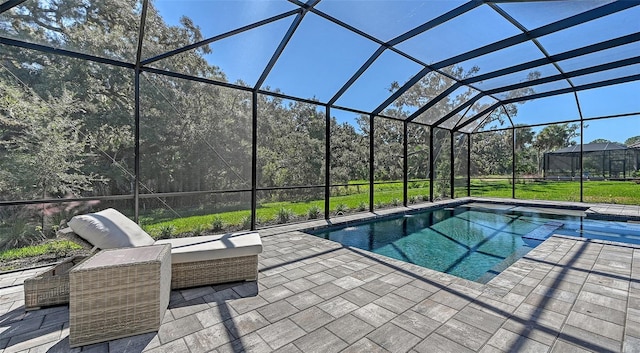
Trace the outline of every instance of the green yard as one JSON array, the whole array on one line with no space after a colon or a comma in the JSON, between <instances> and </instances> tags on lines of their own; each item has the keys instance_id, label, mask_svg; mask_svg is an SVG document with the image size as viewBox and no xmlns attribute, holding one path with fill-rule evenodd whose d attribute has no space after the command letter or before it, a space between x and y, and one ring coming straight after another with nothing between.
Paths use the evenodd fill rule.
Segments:
<instances>
[{"instance_id":1,"label":"green yard","mask_svg":"<svg viewBox=\"0 0 640 353\"><path fill-rule=\"evenodd\" d=\"M583 201L590 203L606 203L621 204L640 205L640 184L630 181L584 181ZM524 183L516 183L515 192L515 197L519 199L547 200L570 201L580 201L580 181L564 181L560 182L548 181L531 181ZM471 181L471 196L478 196L497 197L512 198L512 190L511 183L507 180L499 180L477 179Z\"/></svg>"},{"instance_id":2,"label":"green yard","mask_svg":"<svg viewBox=\"0 0 640 353\"><path fill-rule=\"evenodd\" d=\"M158 237L161 231L173 226L172 232L176 234L191 232L195 229L210 229L215 220L223 222L225 226L242 226L246 229L249 221L250 210L240 210L213 214L195 215L156 222L152 217L142 217L143 228L152 235ZM299 219L307 219L309 211L314 206L318 207L320 211L319 219L324 217L324 200L292 202L285 201L260 203L257 210L258 223L277 222L277 218L282 209L288 210ZM347 187L335 187L333 193L339 194L330 198L330 208L332 213L342 210L348 212L368 210L369 196L369 185L363 185L357 186L351 185ZM387 206L402 205L403 192L401 183L383 183L374 185L375 194L374 207L379 208ZM409 198L416 201L428 200L429 194L429 182L424 182L411 183L408 192Z\"/></svg>"},{"instance_id":3,"label":"green yard","mask_svg":"<svg viewBox=\"0 0 640 353\"><path fill-rule=\"evenodd\" d=\"M152 217L143 218L144 228L152 235L159 236L162 231L170 231L171 235L195 231L200 232L211 229L214 222L222 223L226 227L230 226L247 228L250 214L249 209L212 214L198 215L155 221ZM629 181L585 181L584 186L584 202L626 204L640 204L640 184ZM516 184L515 194L517 199L580 201L580 182L529 181ZM277 223L280 213L289 212L292 219L309 219L309 209L315 206L320 218L324 216L324 199L300 202L266 202L258 205L257 214L259 224ZM339 195L330 197L331 214L335 214L339 209L348 212L368 210L369 194L369 185L351 186L334 189L333 193ZM512 186L508 180L486 179L472 179L471 184L471 196L512 198ZM374 209L402 204L402 183L383 183L375 185ZM409 183L408 195L411 202L428 200L429 190L429 182ZM455 192L459 197L467 194Z\"/></svg>"}]
</instances>

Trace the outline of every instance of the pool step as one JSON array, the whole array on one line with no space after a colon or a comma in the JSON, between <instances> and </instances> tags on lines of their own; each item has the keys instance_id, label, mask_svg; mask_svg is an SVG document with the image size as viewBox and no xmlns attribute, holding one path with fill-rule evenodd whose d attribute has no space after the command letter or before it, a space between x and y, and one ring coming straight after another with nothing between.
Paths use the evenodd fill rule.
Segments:
<instances>
[{"instance_id":1,"label":"pool step","mask_svg":"<svg viewBox=\"0 0 640 353\"><path fill-rule=\"evenodd\" d=\"M528 239L542 241L546 240L549 236L553 234L557 229L563 226L563 223L557 222L549 222L522 236L523 239Z\"/></svg>"}]
</instances>

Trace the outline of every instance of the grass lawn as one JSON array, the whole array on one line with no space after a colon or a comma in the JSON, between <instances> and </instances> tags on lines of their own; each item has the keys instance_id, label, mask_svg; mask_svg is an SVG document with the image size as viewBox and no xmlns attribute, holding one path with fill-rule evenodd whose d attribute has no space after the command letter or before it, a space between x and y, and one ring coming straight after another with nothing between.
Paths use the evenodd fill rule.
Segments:
<instances>
[{"instance_id":1,"label":"grass lawn","mask_svg":"<svg viewBox=\"0 0 640 353\"><path fill-rule=\"evenodd\" d=\"M155 237L159 236L163 229L172 226L171 234L177 234L194 231L194 229L210 229L215 220L221 221L226 225L234 225L239 226L244 224L244 228L248 228L250 210L240 210L213 214L188 216L155 222L150 218L146 218L143 225L144 229ZM281 209L290 210L295 216L307 218L310 209L315 206L320 209L320 218L324 218L324 200L294 202L286 201L262 203L258 205L257 216L259 222L271 221L276 219ZM351 186L338 188L334 192L348 195L331 196L330 201L330 210L335 213L337 209L345 209L363 211L368 210L369 198L369 185L362 185L357 187ZM402 183L384 183L374 185L375 194L374 205L381 207L394 204L401 205L403 197ZM429 182L424 182L410 184L413 188L408 188L408 196L421 199L429 196Z\"/></svg>"},{"instance_id":2,"label":"grass lawn","mask_svg":"<svg viewBox=\"0 0 640 353\"><path fill-rule=\"evenodd\" d=\"M0 261L10 261L16 259L41 255L49 253L64 252L82 249L79 245L73 242L66 240L54 240L42 244L19 248L11 249L0 251Z\"/></svg>"},{"instance_id":3,"label":"grass lawn","mask_svg":"<svg viewBox=\"0 0 640 353\"><path fill-rule=\"evenodd\" d=\"M212 214L187 216L182 218L166 219L155 223L153 219L146 219L143 228L154 236L159 236L161 230L171 226L171 234L178 234L197 230L201 231L211 229L214 221L221 222L225 225L248 228L250 213L249 209ZM598 203L640 204L640 185L633 182L609 181L585 181L584 186L584 201ZM528 181L516 184L516 198L521 199L571 201L579 201L580 197L580 182ZM313 207L319 208L319 217L322 218L324 213L324 200L294 202L286 201L260 203L257 210L258 223L274 221L283 210L300 218L308 218L309 210ZM332 188L332 193L337 195L330 198L330 208L333 214L337 209L349 208L349 210L368 211L369 195L369 185L350 186ZM512 187L510 181L503 179L471 179L471 196L512 198ZM402 183L383 183L374 185L375 195L374 204L376 208L402 204ZM429 182L410 183L408 192L409 198L420 200L429 198ZM456 196L466 196L466 192L456 192Z\"/></svg>"},{"instance_id":4,"label":"grass lawn","mask_svg":"<svg viewBox=\"0 0 640 353\"><path fill-rule=\"evenodd\" d=\"M640 185L630 181L584 181L583 198L584 202L624 204L636 205L640 205ZM551 181L536 181L538 182L517 183L515 189L515 196L519 199L547 200L570 201L580 201L580 181L563 181L559 182ZM507 180L497 180L477 179L471 181L471 196L481 196L511 198L512 194L512 190L511 183Z\"/></svg>"},{"instance_id":5,"label":"grass lawn","mask_svg":"<svg viewBox=\"0 0 640 353\"><path fill-rule=\"evenodd\" d=\"M67 240L50 240L40 244L4 250L0 251L0 271L8 271L40 264L39 260L45 263L49 263L54 262L58 259L72 255L77 251L81 251L82 247L74 242Z\"/></svg>"}]
</instances>

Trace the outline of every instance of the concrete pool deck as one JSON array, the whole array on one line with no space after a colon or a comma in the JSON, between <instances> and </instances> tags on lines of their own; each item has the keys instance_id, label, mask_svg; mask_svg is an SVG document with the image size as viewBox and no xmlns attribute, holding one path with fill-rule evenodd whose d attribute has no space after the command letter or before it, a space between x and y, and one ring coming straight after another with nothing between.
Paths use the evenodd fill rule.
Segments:
<instances>
[{"instance_id":1,"label":"concrete pool deck","mask_svg":"<svg viewBox=\"0 0 640 353\"><path fill-rule=\"evenodd\" d=\"M328 225L322 220L260 230L265 250L260 257L258 281L203 287L172 292L170 304L159 332L126 338L76 349L69 349L68 306L62 306L24 312L22 281L47 269L43 268L0 274L0 352L272 352L590 352L640 352L640 247L557 237L551 237L485 285L465 280L302 233L301 229ZM582 205L602 214L640 216L640 207L609 205L570 204L553 202L554 206ZM347 216L330 220L335 224L420 208L426 205Z\"/></svg>"}]
</instances>

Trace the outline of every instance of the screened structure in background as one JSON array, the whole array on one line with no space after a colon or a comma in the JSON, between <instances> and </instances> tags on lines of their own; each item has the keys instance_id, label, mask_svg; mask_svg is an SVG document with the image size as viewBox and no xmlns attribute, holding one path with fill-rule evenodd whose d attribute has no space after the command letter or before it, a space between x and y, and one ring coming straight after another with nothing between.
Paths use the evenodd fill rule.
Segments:
<instances>
[{"instance_id":1,"label":"screened structure in background","mask_svg":"<svg viewBox=\"0 0 640 353\"><path fill-rule=\"evenodd\" d=\"M0 186L0 233L36 238L45 236L74 214L114 206L140 222L154 236L213 230L253 229L278 223L329 217L421 202L470 196L627 203L636 205L640 196L630 191L613 200L597 178L629 183L638 178L637 144L640 138L640 1L409 1L197 1L133 0L68 2L64 1L11 0L0 3L0 79L2 132ZM632 146L623 157L582 150L554 162L546 160L566 146L586 146L604 141Z\"/></svg>"},{"instance_id":2,"label":"screened structure in background","mask_svg":"<svg viewBox=\"0 0 640 353\"><path fill-rule=\"evenodd\" d=\"M637 176L640 164L640 149L617 143L590 143L592 144L579 145L568 147L544 154L544 177L548 179L569 179L574 180L580 178L580 172L586 180L627 179L632 179Z\"/></svg>"}]
</instances>

